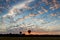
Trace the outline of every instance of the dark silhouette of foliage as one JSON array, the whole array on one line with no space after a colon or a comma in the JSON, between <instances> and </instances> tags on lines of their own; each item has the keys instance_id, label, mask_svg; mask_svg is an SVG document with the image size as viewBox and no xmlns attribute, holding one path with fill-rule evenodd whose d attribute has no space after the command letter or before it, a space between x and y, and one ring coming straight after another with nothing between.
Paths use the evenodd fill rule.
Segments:
<instances>
[{"instance_id":1,"label":"dark silhouette of foliage","mask_svg":"<svg viewBox=\"0 0 60 40\"><path fill-rule=\"evenodd\" d=\"M22 34L22 32L19 33Z\"/></svg>"},{"instance_id":2,"label":"dark silhouette of foliage","mask_svg":"<svg viewBox=\"0 0 60 40\"><path fill-rule=\"evenodd\" d=\"M8 33L11 34L13 33Z\"/></svg>"},{"instance_id":3,"label":"dark silhouette of foliage","mask_svg":"<svg viewBox=\"0 0 60 40\"><path fill-rule=\"evenodd\" d=\"M31 30L28 30L29 35L31 32Z\"/></svg>"}]
</instances>

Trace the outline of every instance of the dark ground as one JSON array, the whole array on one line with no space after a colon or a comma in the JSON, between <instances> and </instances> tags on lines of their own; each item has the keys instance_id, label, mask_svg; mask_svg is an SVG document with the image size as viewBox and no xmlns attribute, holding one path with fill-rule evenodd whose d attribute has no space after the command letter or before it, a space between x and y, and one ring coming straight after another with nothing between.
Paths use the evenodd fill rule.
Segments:
<instances>
[{"instance_id":1,"label":"dark ground","mask_svg":"<svg viewBox=\"0 0 60 40\"><path fill-rule=\"evenodd\" d=\"M44 35L35 35L29 34L31 35L19 34L0 34L0 37L60 37L60 35L46 35L48 34Z\"/></svg>"},{"instance_id":2,"label":"dark ground","mask_svg":"<svg viewBox=\"0 0 60 40\"><path fill-rule=\"evenodd\" d=\"M0 37L0 40L60 40L60 37Z\"/></svg>"},{"instance_id":3,"label":"dark ground","mask_svg":"<svg viewBox=\"0 0 60 40\"><path fill-rule=\"evenodd\" d=\"M26 35L22 34L24 35L16 34L0 34L0 40L60 40L60 35Z\"/></svg>"}]
</instances>

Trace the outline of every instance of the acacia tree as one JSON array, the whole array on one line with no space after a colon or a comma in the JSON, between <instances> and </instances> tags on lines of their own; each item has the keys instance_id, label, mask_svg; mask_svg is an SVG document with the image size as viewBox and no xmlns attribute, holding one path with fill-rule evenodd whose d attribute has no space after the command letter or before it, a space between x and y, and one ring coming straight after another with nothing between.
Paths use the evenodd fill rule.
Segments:
<instances>
[{"instance_id":1,"label":"acacia tree","mask_svg":"<svg viewBox=\"0 0 60 40\"><path fill-rule=\"evenodd\" d=\"M21 34L22 34L21 30L20 33Z\"/></svg>"},{"instance_id":2,"label":"acacia tree","mask_svg":"<svg viewBox=\"0 0 60 40\"><path fill-rule=\"evenodd\" d=\"M29 35L31 32L31 30L28 30Z\"/></svg>"},{"instance_id":3,"label":"acacia tree","mask_svg":"<svg viewBox=\"0 0 60 40\"><path fill-rule=\"evenodd\" d=\"M11 34L13 33L8 33Z\"/></svg>"}]
</instances>

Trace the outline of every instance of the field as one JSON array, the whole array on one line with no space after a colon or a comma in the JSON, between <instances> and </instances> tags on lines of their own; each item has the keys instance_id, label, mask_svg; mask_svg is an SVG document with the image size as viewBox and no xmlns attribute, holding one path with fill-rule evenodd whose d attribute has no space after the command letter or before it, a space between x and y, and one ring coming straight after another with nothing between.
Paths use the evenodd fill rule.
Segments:
<instances>
[{"instance_id":1,"label":"field","mask_svg":"<svg viewBox=\"0 0 60 40\"><path fill-rule=\"evenodd\" d=\"M60 37L0 37L0 40L60 40Z\"/></svg>"},{"instance_id":2,"label":"field","mask_svg":"<svg viewBox=\"0 0 60 40\"><path fill-rule=\"evenodd\" d=\"M24 35L12 34L8 35L10 34L6 35L0 35L0 40L60 40L60 35Z\"/></svg>"}]
</instances>

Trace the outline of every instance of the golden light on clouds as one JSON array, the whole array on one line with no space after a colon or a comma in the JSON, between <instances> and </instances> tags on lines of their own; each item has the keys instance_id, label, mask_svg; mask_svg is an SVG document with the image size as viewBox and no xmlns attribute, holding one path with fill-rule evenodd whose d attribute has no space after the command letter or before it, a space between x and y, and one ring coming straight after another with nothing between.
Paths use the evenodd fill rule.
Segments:
<instances>
[{"instance_id":1,"label":"golden light on clouds","mask_svg":"<svg viewBox=\"0 0 60 40\"><path fill-rule=\"evenodd\" d=\"M38 11L39 14L44 14L44 12Z\"/></svg>"},{"instance_id":2,"label":"golden light on clouds","mask_svg":"<svg viewBox=\"0 0 60 40\"><path fill-rule=\"evenodd\" d=\"M60 8L60 5L59 4L55 4L55 8L57 9Z\"/></svg>"},{"instance_id":3,"label":"golden light on clouds","mask_svg":"<svg viewBox=\"0 0 60 40\"><path fill-rule=\"evenodd\" d=\"M51 16L57 16L57 14L51 14Z\"/></svg>"},{"instance_id":4,"label":"golden light on clouds","mask_svg":"<svg viewBox=\"0 0 60 40\"><path fill-rule=\"evenodd\" d=\"M35 16L36 15L32 13L27 16L33 17L31 16Z\"/></svg>"},{"instance_id":5,"label":"golden light on clouds","mask_svg":"<svg viewBox=\"0 0 60 40\"><path fill-rule=\"evenodd\" d=\"M56 0L53 0L53 2L55 9L56 9L60 8L60 7Z\"/></svg>"}]
</instances>

